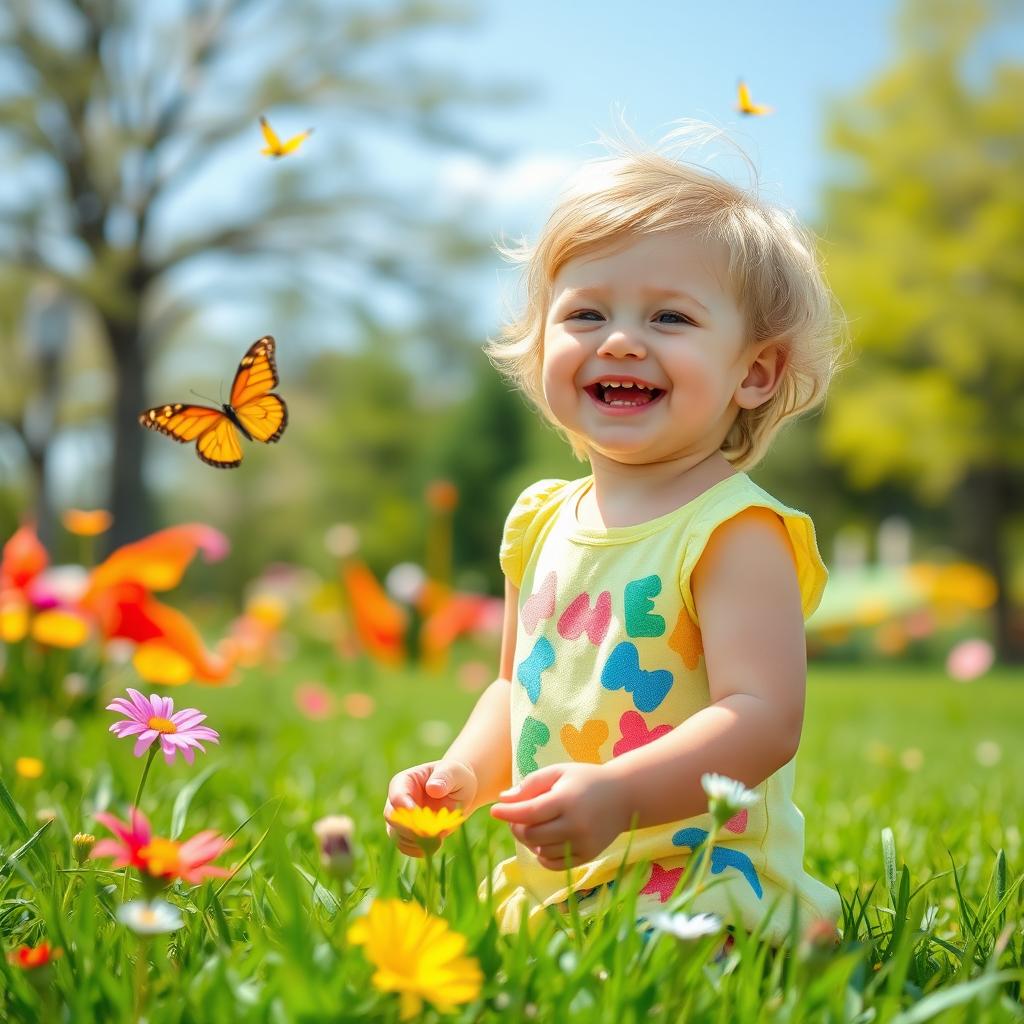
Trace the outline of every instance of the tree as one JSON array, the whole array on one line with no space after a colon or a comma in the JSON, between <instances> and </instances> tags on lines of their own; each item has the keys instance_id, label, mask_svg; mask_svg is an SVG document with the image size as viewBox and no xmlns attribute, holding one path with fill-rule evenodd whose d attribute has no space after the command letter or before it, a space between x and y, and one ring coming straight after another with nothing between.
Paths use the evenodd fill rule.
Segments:
<instances>
[{"instance_id":1,"label":"tree","mask_svg":"<svg viewBox=\"0 0 1024 1024\"><path fill-rule=\"evenodd\" d=\"M829 140L840 161L824 205L828 273L849 317L859 352L826 407L822 439L829 454L844 463L853 484L866 489L888 479L910 484L925 503L951 505L961 545L994 575L999 591L996 618L997 647L1004 658L1024 658L1024 631L1015 628L1009 588L1009 535L1014 506L1024 493L1024 347L1019 336L1024 310L1024 119L1020 99L1024 92L1024 64L1001 64L981 83L971 78L970 56L983 33L996 30L996 14L984 0L909 0L900 25L904 57L859 95L840 105L832 115Z\"/></svg>"},{"instance_id":2,"label":"tree","mask_svg":"<svg viewBox=\"0 0 1024 1024\"><path fill-rule=\"evenodd\" d=\"M474 145L452 124L451 109L460 103L490 103L512 95L507 89L470 87L449 74L413 63L402 45L428 29L467 23L466 11L427 0L401 0L388 8L315 0L191 0L155 5L133 0L11 0L0 15L0 144L21 197L16 205L0 208L0 264L54 280L100 324L114 377L110 506L116 522L111 544L133 539L152 525L142 471L144 434L135 419L148 400L147 371L158 348L196 304L197 267L203 267L205 287L226 280L224 259L250 267L249 286L322 289L325 276L337 283L336 302L359 298L370 278L401 282L414 297L438 290L441 275L431 274L438 248L470 260L486 246L449 226L441 233L363 173L355 140L366 125L406 139L448 146ZM241 217L222 219L206 205L203 218L182 214L189 187L218 167L233 167L225 155L248 133L257 162L256 117L273 109L309 116L323 129L298 159L282 160L278 188L248 197ZM6 426L25 440L26 451L40 459L17 416L6 415ZM47 506L43 474L37 504ZM330 131L343 117L352 130ZM47 365L51 381L60 367Z\"/></svg>"}]
</instances>

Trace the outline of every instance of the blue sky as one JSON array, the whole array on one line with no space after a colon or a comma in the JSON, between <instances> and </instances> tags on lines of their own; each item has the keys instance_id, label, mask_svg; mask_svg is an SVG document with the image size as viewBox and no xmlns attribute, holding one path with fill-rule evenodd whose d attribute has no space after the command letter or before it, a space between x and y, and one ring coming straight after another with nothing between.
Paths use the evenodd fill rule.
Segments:
<instances>
[{"instance_id":1,"label":"blue sky","mask_svg":"<svg viewBox=\"0 0 1024 1024\"><path fill-rule=\"evenodd\" d=\"M599 131L612 129L617 107L641 135L653 142L671 122L682 117L703 119L727 130L756 160L766 191L804 216L813 216L823 171L821 135L825 105L831 99L851 94L886 66L892 52L894 5L890 0L862 0L858 4L760 3L703 4L654 0L627 3L599 0L583 5L538 0L490 1L481 5L481 24L465 33L438 35L429 42L431 53L469 75L504 77L533 84L537 98L519 108L471 121L483 136L506 144L523 159L558 156L573 164L599 152L589 145ZM737 77L746 79L756 99L776 107L773 116L745 119L733 110Z\"/></svg>"}]
</instances>

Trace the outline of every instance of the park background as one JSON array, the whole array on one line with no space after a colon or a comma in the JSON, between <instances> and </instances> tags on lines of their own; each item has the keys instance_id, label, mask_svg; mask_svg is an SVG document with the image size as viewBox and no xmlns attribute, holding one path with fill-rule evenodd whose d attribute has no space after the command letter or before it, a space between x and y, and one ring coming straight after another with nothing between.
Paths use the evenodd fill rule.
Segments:
<instances>
[{"instance_id":1,"label":"park background","mask_svg":"<svg viewBox=\"0 0 1024 1024\"><path fill-rule=\"evenodd\" d=\"M603 151L598 136L633 132L651 144L683 118L715 124L752 158L764 199L792 209L818 235L823 266L848 321L849 355L822 410L786 428L752 478L812 518L832 578L817 620L809 623L810 689L798 802L809 814L809 866L852 892L882 866L878 835L890 825L918 880L948 875L948 850L960 857L978 910L996 851L1020 874L1019 785L1019 665L1024 658L1024 344L1024 114L1024 17L1015 2L875 0L854 6L640 3L627 15L617 3L345 3L340 0L134 3L15 0L0 15L0 442L0 540L27 526L45 545L57 604L105 556L162 528L201 522L228 540L218 561L197 560L161 601L185 614L205 643L196 663L135 660L92 623L87 639L7 635L0 765L26 822L52 817L68 840L100 806L125 806L138 774L127 752L106 750L104 704L115 686L190 682L166 693L210 711L250 768L249 791L218 808L228 774L194 801L234 827L263 799L283 798L292 827L339 806L380 843L379 808L390 772L440 753L496 664L497 543L508 507L530 481L587 472L487 364L480 349L518 300L516 273L496 255L495 242L535 236L566 177ZM279 445L247 445L240 469L219 472L136 422L151 404L225 395L240 354L261 335L273 334L290 423ZM298 152L278 161L261 156L260 114L284 136L315 128ZM955 936L986 934L985 963L999 930L971 929L945 878L939 921ZM724 138L699 155L732 181L749 184L748 165ZM902 1006L953 974L927 959L915 993L895 985ZM733 109L740 76L773 114L744 118ZM110 511L111 526L93 537L66 514L73 509ZM7 916L8 939L38 937L39 919ZM10 684L15 655L35 671ZM209 668L225 653L237 662L229 675ZM42 776L17 771L16 756L35 761Z\"/></svg>"}]
</instances>

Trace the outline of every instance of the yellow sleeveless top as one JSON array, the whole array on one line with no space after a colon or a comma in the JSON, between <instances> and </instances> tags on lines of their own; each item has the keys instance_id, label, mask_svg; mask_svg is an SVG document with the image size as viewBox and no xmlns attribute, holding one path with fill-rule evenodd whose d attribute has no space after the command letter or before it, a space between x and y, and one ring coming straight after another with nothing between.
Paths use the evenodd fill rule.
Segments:
<instances>
[{"instance_id":1,"label":"yellow sleeveless top","mask_svg":"<svg viewBox=\"0 0 1024 1024\"><path fill-rule=\"evenodd\" d=\"M544 480L523 491L507 518L499 558L506 577L520 590L517 638L511 692L511 735L514 784L542 766L574 760L600 764L659 737L711 702L699 627L689 577L716 527L750 506L769 507L781 517L791 540L805 619L818 607L827 578L810 518L779 501L738 472L672 512L634 527L582 528L575 515L579 499L592 485L592 477L574 481ZM755 788L761 801L726 824L712 851L711 874L714 882L693 905L751 930L765 921L765 935L779 943L789 931L794 906L802 924L817 917L836 921L840 911L838 894L803 871L803 817L792 801L794 766L792 760ZM669 897L692 851L706 838L711 818L706 814L621 835L596 859L566 872L543 869L529 849L516 842L516 856L497 865L490 882L502 931L517 931L524 911L533 919L574 892L601 886L614 879L624 861L650 874L641 892L640 909L655 912Z\"/></svg>"}]
</instances>

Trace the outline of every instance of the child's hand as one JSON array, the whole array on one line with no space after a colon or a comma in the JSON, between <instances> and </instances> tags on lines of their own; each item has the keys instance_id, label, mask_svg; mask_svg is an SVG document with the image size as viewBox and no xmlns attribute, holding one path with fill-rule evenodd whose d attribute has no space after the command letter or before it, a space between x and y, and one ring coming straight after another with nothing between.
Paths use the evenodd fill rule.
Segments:
<instances>
[{"instance_id":1,"label":"child's hand","mask_svg":"<svg viewBox=\"0 0 1024 1024\"><path fill-rule=\"evenodd\" d=\"M467 765L459 761L442 759L412 767L395 775L390 782L384 814L387 824L387 832L402 853L414 857L423 857L423 852L412 832L390 823L391 813L395 808L421 806L436 809L462 807L467 815L472 812L477 790L477 780L474 771Z\"/></svg>"},{"instance_id":2,"label":"child's hand","mask_svg":"<svg viewBox=\"0 0 1024 1024\"><path fill-rule=\"evenodd\" d=\"M530 774L519 786L503 792L498 802L491 807L492 816L510 823L513 835L536 854L541 866L553 870L563 870L594 859L620 834L630 827L629 810L619 781L607 773L604 766L586 763L566 763L548 766ZM566 843L571 855L566 859Z\"/></svg>"}]
</instances>

